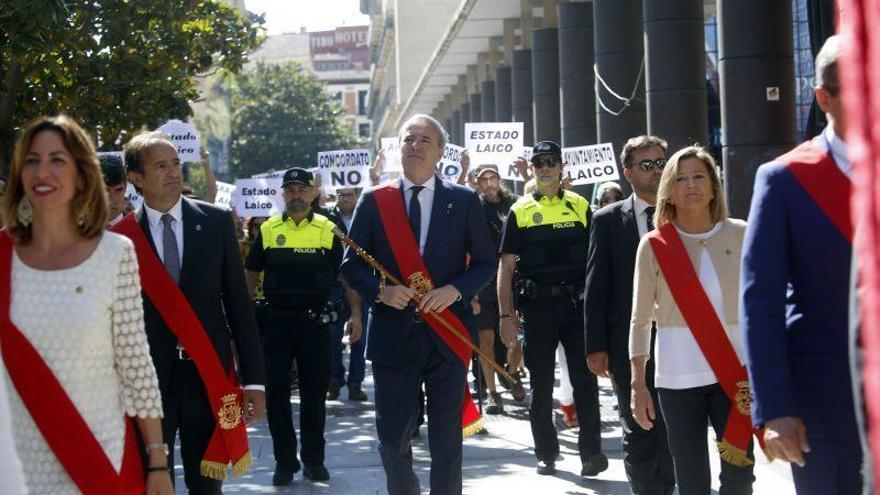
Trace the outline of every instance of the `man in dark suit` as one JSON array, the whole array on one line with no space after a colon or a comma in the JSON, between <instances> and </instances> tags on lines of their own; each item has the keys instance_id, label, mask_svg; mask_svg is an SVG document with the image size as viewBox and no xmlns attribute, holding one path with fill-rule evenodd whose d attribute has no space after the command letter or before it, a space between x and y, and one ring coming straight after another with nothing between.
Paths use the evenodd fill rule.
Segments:
<instances>
[{"instance_id":1,"label":"man in dark suit","mask_svg":"<svg viewBox=\"0 0 880 495\"><path fill-rule=\"evenodd\" d=\"M365 339L361 338L361 328L347 324L351 311L350 306L343 296L343 289L339 286L330 301L336 303L341 307L339 320L329 325L331 336L331 379L327 396L327 400L335 400L339 398L340 388L345 384L348 389L348 399L355 401L365 401L369 398L360 386L365 378ZM350 228L355 207L360 193L360 189L354 188L344 188L336 191L337 202L330 212L334 218L334 223L347 234ZM343 339L346 325L349 327L350 336L349 340L350 344L348 375L346 381L346 371L343 361ZM361 304L361 322L365 323L368 318L369 304Z\"/></svg>"},{"instance_id":2,"label":"man in dark suit","mask_svg":"<svg viewBox=\"0 0 880 495\"><path fill-rule=\"evenodd\" d=\"M413 470L410 437L416 422L419 385L424 380L428 399L429 441L432 462L430 480L432 493L450 495L462 492L462 399L466 385L466 369L459 357L423 318L422 314L439 313L448 308L466 325L473 342L475 325L469 301L491 278L496 261L481 204L477 195L463 187L443 181L434 175L434 166L440 160L447 138L442 126L429 115L415 115L402 126L400 133L403 176L398 183L381 186L363 194L356 209L350 232L351 238L398 278L403 271L396 259L383 220L389 212L379 209L381 188L395 187L393 200L403 203L392 205L407 210L412 235L434 287L423 295L418 311L412 304L415 288L404 285L384 285L369 266L349 248L344 258L342 272L348 283L360 293L364 301L373 301L367 334L367 358L371 360L375 382L376 418L380 453L387 478L388 491L392 495L418 495L420 483Z\"/></svg>"},{"instance_id":3,"label":"man in dark suit","mask_svg":"<svg viewBox=\"0 0 880 495\"><path fill-rule=\"evenodd\" d=\"M640 238L653 228L652 222L660 176L665 165L666 142L658 137L645 135L632 138L626 143L621 153L624 176L631 184L634 192L630 197L600 209L594 216L590 236L584 309L588 368L596 375L610 377L617 397L619 417L623 431L624 465L633 493L637 495L655 494L664 495L672 492L675 484L672 460L667 446L665 429L662 420L655 422L656 428L644 430L635 421L630 408L631 378L628 344L633 293L633 278L636 253ZM646 377L651 393L657 401L653 381L653 361L649 361Z\"/></svg>"},{"instance_id":4,"label":"man in dark suit","mask_svg":"<svg viewBox=\"0 0 880 495\"><path fill-rule=\"evenodd\" d=\"M860 494L862 489L861 450L849 364L849 303L853 226L849 208L852 186L850 175L852 171L845 142L846 120L843 112L837 63L842 39L835 35L827 40L816 59L815 96L829 123L820 135L773 161L758 168L743 248L740 315L750 375L752 418L756 426L764 426L765 453L790 463L797 494Z\"/></svg>"},{"instance_id":5,"label":"man in dark suit","mask_svg":"<svg viewBox=\"0 0 880 495\"><path fill-rule=\"evenodd\" d=\"M165 134L151 132L134 137L124 148L129 179L144 197L144 205L137 213L137 220L172 279L176 282L204 329L223 368L228 372L233 368L232 340L236 345L240 378L244 384L243 417L246 423L259 420L265 407L265 372L256 322L245 282L244 271L230 213L213 205L182 197L183 176L177 150ZM147 335L159 381L164 411L163 430L166 442L173 453L174 438L179 431L186 486L192 494L221 494L222 481L200 475L200 465L208 444L217 426L216 414L208 400L202 378L190 357L149 299L144 297L144 316Z\"/></svg>"}]
</instances>

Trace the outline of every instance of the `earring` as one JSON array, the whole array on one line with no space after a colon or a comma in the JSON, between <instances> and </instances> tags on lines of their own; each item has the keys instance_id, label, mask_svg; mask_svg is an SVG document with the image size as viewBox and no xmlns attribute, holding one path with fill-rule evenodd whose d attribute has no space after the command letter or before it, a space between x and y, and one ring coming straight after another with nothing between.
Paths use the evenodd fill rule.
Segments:
<instances>
[{"instance_id":1,"label":"earring","mask_svg":"<svg viewBox=\"0 0 880 495\"><path fill-rule=\"evenodd\" d=\"M28 227L31 223L33 219L33 209L31 203L27 197L28 196L23 196L18 205L17 210L17 217L20 224L25 227Z\"/></svg>"},{"instance_id":2,"label":"earring","mask_svg":"<svg viewBox=\"0 0 880 495\"><path fill-rule=\"evenodd\" d=\"M78 227L83 227L89 219L89 213L88 208L84 208L76 215L76 223Z\"/></svg>"}]
</instances>

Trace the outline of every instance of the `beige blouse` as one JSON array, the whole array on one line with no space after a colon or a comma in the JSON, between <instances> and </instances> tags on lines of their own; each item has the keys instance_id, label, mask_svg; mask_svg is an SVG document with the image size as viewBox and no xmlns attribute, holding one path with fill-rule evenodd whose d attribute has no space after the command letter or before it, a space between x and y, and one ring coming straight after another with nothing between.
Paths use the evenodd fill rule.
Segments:
<instances>
[{"instance_id":1,"label":"beige blouse","mask_svg":"<svg viewBox=\"0 0 880 495\"><path fill-rule=\"evenodd\" d=\"M656 321L658 327L688 327L674 300L650 245L649 238L646 236L641 239L637 252L629 348L631 358L650 354L650 346L652 321ZM746 222L736 219L728 219L723 222L720 231L704 242L684 236L680 236L695 270L699 273L701 247L705 247L711 258L720 283L724 302L724 324L731 326L738 326L738 302L740 275L741 253Z\"/></svg>"}]
</instances>

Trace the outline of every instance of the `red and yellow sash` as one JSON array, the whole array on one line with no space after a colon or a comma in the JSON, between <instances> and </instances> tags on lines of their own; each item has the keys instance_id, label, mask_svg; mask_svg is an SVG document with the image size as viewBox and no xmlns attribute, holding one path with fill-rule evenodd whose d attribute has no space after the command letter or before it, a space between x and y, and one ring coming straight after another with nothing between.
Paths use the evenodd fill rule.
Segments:
<instances>
[{"instance_id":1,"label":"red and yellow sash","mask_svg":"<svg viewBox=\"0 0 880 495\"><path fill-rule=\"evenodd\" d=\"M810 141L802 144L779 158L779 161L786 164L788 169L811 198L837 228L846 240L851 244L853 240L853 225L851 219L851 208L850 201L852 193L852 182L837 166L830 152L822 149Z\"/></svg>"},{"instance_id":2,"label":"red and yellow sash","mask_svg":"<svg viewBox=\"0 0 880 495\"><path fill-rule=\"evenodd\" d=\"M434 288L434 284L421 256L407 216L399 187L396 183L381 186L373 190L382 223L402 279L423 295ZM454 327L461 335L470 336L470 332L455 314L447 308L441 313L422 313L423 318L428 325L456 355L467 370L473 351L438 321L438 316ZM482 420L471 398L468 387L466 384L463 392L462 427L465 437L482 429Z\"/></svg>"},{"instance_id":3,"label":"red and yellow sash","mask_svg":"<svg viewBox=\"0 0 880 495\"><path fill-rule=\"evenodd\" d=\"M747 450L753 432L757 433L758 439L762 441L763 434L753 430L750 413L750 390L746 368L741 364L720 320L703 288L682 241L673 225L669 223L647 234L651 246L674 300L715 376L731 403L731 408L722 438L716 443L722 459L737 466L753 465L754 460L748 457Z\"/></svg>"},{"instance_id":4,"label":"red and yellow sash","mask_svg":"<svg viewBox=\"0 0 880 495\"><path fill-rule=\"evenodd\" d=\"M242 419L242 390L236 383L233 370L227 373L224 369L213 345L202 325L186 298L168 274L164 266L152 248L144 232L132 213L131 214L111 227L113 231L127 237L133 241L137 256L142 287L145 294L194 362L205 387L212 410L216 411L217 426L201 462L200 471L203 476L221 480L226 478L228 465L232 463L234 477L243 474L253 463L248 447L246 428Z\"/></svg>"},{"instance_id":5,"label":"red and yellow sash","mask_svg":"<svg viewBox=\"0 0 880 495\"><path fill-rule=\"evenodd\" d=\"M132 419L126 418L124 452L121 471L117 473L102 447L52 371L37 351L11 320L10 315L13 241L4 230L0 235L0 350L11 380L29 413L52 451L80 491L87 495L124 495L145 493L145 479Z\"/></svg>"}]
</instances>

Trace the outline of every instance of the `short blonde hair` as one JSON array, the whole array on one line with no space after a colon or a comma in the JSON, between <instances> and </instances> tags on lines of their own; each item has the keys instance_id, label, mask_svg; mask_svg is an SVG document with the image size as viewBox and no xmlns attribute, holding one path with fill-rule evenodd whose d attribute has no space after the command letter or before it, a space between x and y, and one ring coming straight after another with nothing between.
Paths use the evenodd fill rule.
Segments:
<instances>
[{"instance_id":1,"label":"short blonde hair","mask_svg":"<svg viewBox=\"0 0 880 495\"><path fill-rule=\"evenodd\" d=\"M657 197L657 207L654 218L654 225L658 227L671 222L677 218L676 206L669 203L670 198L678 176L681 162L687 159L695 158L703 162L712 185L713 197L709 206L713 223L728 219L726 199L715 160L706 149L697 145L686 147L678 151L667 160L659 183Z\"/></svg>"},{"instance_id":2,"label":"short blonde hair","mask_svg":"<svg viewBox=\"0 0 880 495\"><path fill-rule=\"evenodd\" d=\"M33 140L40 133L46 131L56 132L61 138L65 148L74 159L83 187L72 200L70 221L75 224L79 235L88 239L96 237L104 231L109 219L109 207L107 194L95 147L91 137L75 120L63 114L52 117L46 116L37 118L26 125L16 143L6 190L0 203L0 211L6 228L16 243L28 243L32 238L31 225L23 225L18 218L18 206L25 194L21 176ZM82 225L77 224L78 217L85 220Z\"/></svg>"}]
</instances>

